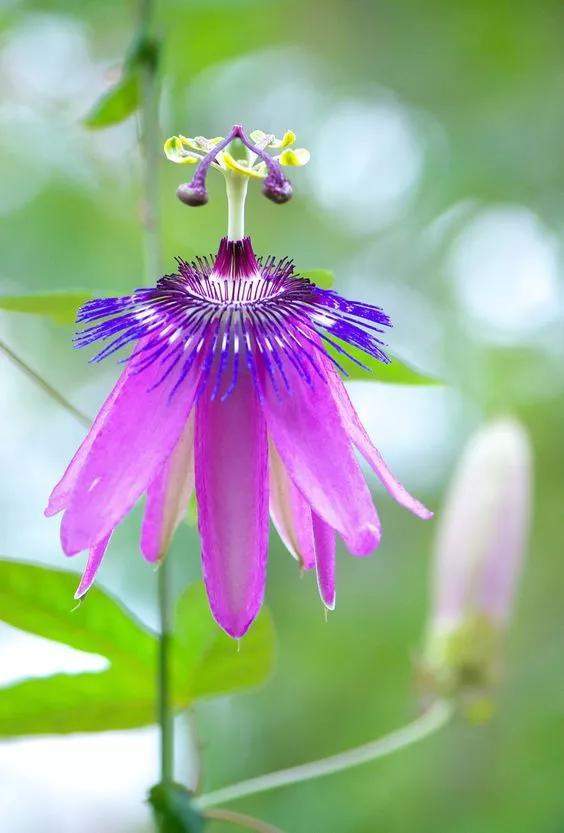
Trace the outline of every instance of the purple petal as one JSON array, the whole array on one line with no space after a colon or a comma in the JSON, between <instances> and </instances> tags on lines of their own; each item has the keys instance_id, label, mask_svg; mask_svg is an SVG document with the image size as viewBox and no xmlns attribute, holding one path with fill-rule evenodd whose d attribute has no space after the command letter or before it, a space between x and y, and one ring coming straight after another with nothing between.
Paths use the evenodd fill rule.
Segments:
<instances>
[{"instance_id":1,"label":"purple petal","mask_svg":"<svg viewBox=\"0 0 564 833\"><path fill-rule=\"evenodd\" d=\"M265 589L268 536L268 452L265 422L250 374L245 370L240 375L237 385L229 397L223 400L202 396L196 406L195 472L199 522L202 545L203 575L213 615L220 626L231 636L240 637L246 632L261 607Z\"/></svg>"},{"instance_id":2,"label":"purple petal","mask_svg":"<svg viewBox=\"0 0 564 833\"><path fill-rule=\"evenodd\" d=\"M264 407L269 433L291 478L316 513L342 536L351 552L356 555L367 555L378 546L380 538L380 524L370 493L341 422L327 379L312 376L309 385L293 368L288 368L291 378L291 393L278 397L270 384L264 383Z\"/></svg>"},{"instance_id":3,"label":"purple petal","mask_svg":"<svg viewBox=\"0 0 564 833\"><path fill-rule=\"evenodd\" d=\"M102 429L111 411L116 400L120 395L128 375L127 367L100 409L87 435L71 461L64 474L51 493L45 515L49 517L57 514L66 508L81 469L89 453L94 441Z\"/></svg>"},{"instance_id":4,"label":"purple petal","mask_svg":"<svg viewBox=\"0 0 564 833\"><path fill-rule=\"evenodd\" d=\"M89 548L111 531L134 505L172 451L187 421L193 402L199 374L199 364L193 365L183 380L180 388L171 396L183 372L181 364L163 379L163 365L156 361L138 373L130 362L124 374L125 378L106 416L84 454L61 525L61 539L64 551L69 555Z\"/></svg>"},{"instance_id":5,"label":"purple petal","mask_svg":"<svg viewBox=\"0 0 564 833\"><path fill-rule=\"evenodd\" d=\"M192 413L188 419L186 426L172 454L162 467L158 475L148 488L140 542L141 551L147 562L154 563L166 554L173 536L186 511L189 498L194 489L194 417Z\"/></svg>"},{"instance_id":6,"label":"purple petal","mask_svg":"<svg viewBox=\"0 0 564 833\"><path fill-rule=\"evenodd\" d=\"M312 515L310 507L290 478L273 444L269 443L270 500L270 511L272 519L280 537L288 550L301 564L304 569L312 569L315 565L315 549L312 524Z\"/></svg>"},{"instance_id":7,"label":"purple petal","mask_svg":"<svg viewBox=\"0 0 564 833\"><path fill-rule=\"evenodd\" d=\"M90 550L86 566L80 582L75 594L75 599L80 599L88 592L94 581L108 546L112 532L100 541Z\"/></svg>"},{"instance_id":8,"label":"purple petal","mask_svg":"<svg viewBox=\"0 0 564 833\"><path fill-rule=\"evenodd\" d=\"M390 495L400 504L417 516L425 520L432 518L434 514L409 493L390 471L378 449L373 445L360 420L353 406L343 383L338 373L331 363L326 360L326 365L335 401L344 427L350 439L369 464Z\"/></svg>"},{"instance_id":9,"label":"purple petal","mask_svg":"<svg viewBox=\"0 0 564 833\"><path fill-rule=\"evenodd\" d=\"M336 550L335 531L313 512L312 519L315 542L315 550L318 586L322 601L328 609L333 610L335 606L336 593L335 588L335 560Z\"/></svg>"}]
</instances>

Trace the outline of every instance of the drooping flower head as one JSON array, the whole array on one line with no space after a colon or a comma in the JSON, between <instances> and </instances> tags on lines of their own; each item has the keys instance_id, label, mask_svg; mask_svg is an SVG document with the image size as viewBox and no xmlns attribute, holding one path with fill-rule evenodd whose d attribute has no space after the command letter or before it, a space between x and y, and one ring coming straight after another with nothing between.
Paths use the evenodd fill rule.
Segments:
<instances>
[{"instance_id":1,"label":"drooping flower head","mask_svg":"<svg viewBox=\"0 0 564 833\"><path fill-rule=\"evenodd\" d=\"M530 443L525 429L515 419L503 418L486 425L470 439L460 461L449 489L437 533L432 588L432 612L428 630L424 661L433 686L442 694L461 696L471 716L480 717L490 711L489 692L499 675L502 639L511 613L526 546L529 523L532 471Z\"/></svg>"},{"instance_id":2,"label":"drooping flower head","mask_svg":"<svg viewBox=\"0 0 564 833\"><path fill-rule=\"evenodd\" d=\"M249 138L238 124L225 139L172 137L165 145L165 154L175 162L198 165L192 180L178 189L178 197L189 206L207 203L206 176L211 166L225 173L229 208L228 235L221 240L217 254L187 262L178 258L177 271L159 279L155 287L137 289L129 296L93 300L82 307L77 320L85 326L75 339L78 347L102 342L94 362L129 347L125 369L63 477L51 495L47 515L62 512L61 543L68 556L88 549L88 563L76 596L81 597L91 585L115 527L144 493L146 497L140 549L150 563L162 559L194 489L202 547L202 569L212 611L219 624L234 637L246 633L263 601L267 564L269 511L284 543L305 569L316 569L321 597L329 609L335 604L335 532L353 555L366 556L380 544L380 522L353 449L363 454L393 498L424 519L432 515L394 479L359 421L340 378L342 357L358 362L350 348L386 362L381 335L391 322L380 307L346 300L334 291L323 290L296 272L290 258L257 257L244 230L244 202L249 179L262 178L264 194L278 204L288 200L293 192L281 166L306 164L309 154L304 149L290 149L296 138L288 131L282 140L255 130ZM274 158L266 148L282 151Z\"/></svg>"}]
</instances>

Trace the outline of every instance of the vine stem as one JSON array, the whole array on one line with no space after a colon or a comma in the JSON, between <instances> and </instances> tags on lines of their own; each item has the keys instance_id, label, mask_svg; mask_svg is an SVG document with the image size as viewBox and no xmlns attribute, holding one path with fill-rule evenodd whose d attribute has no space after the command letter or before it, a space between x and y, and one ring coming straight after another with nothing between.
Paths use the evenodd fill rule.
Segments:
<instances>
[{"instance_id":1,"label":"vine stem","mask_svg":"<svg viewBox=\"0 0 564 833\"><path fill-rule=\"evenodd\" d=\"M205 813L205 817L209 819L221 821L239 826L258 833L284 833L281 829L263 821L248 815L222 809L209 810Z\"/></svg>"},{"instance_id":2,"label":"vine stem","mask_svg":"<svg viewBox=\"0 0 564 833\"><path fill-rule=\"evenodd\" d=\"M0 350L6 357L51 398L68 412L76 420L82 425L89 428L91 423L91 419L87 415L77 408L62 394L45 380L41 375L34 370L6 344L0 339Z\"/></svg>"},{"instance_id":3,"label":"vine stem","mask_svg":"<svg viewBox=\"0 0 564 833\"><path fill-rule=\"evenodd\" d=\"M140 146L142 157L143 197L142 215L144 227L145 283L149 285L159 276L161 264L160 220L159 201L159 167L160 153L159 110L160 87L159 76L159 58L158 54L143 61L140 70L141 82L140 93ZM153 25L155 0L139 0L139 37L149 40Z\"/></svg>"},{"instance_id":4,"label":"vine stem","mask_svg":"<svg viewBox=\"0 0 564 833\"><path fill-rule=\"evenodd\" d=\"M140 67L141 80L140 93L140 131L139 138L142 161L143 201L142 207L144 252L145 284L151 285L161 273L159 161L160 157L159 106L160 86L158 44L155 53L145 58ZM174 779L174 714L172 706L170 687L170 650L172 638L170 587L170 569L165 552L158 567L158 601L160 628L158 647L158 668L157 675L158 697L158 714L161 742L160 757L161 783L172 783ZM139 0L139 38L149 42L152 34L155 4L154 0Z\"/></svg>"},{"instance_id":5,"label":"vine stem","mask_svg":"<svg viewBox=\"0 0 564 833\"><path fill-rule=\"evenodd\" d=\"M166 555L159 565L157 573L158 581L158 595L160 622L159 647L158 654L158 690L159 696L158 703L161 740L160 758L162 783L172 783L174 779L174 716L171 702L170 685L170 650L172 638L172 631L170 595L170 572Z\"/></svg>"},{"instance_id":6,"label":"vine stem","mask_svg":"<svg viewBox=\"0 0 564 833\"><path fill-rule=\"evenodd\" d=\"M450 701L439 700L418 718L405 726L381 738L353 748L339 754L301 765L281 770L234 784L200 796L196 802L198 808L203 809L219 804L294 784L333 774L381 758L408 747L428 737L446 725L454 714L454 706Z\"/></svg>"}]
</instances>

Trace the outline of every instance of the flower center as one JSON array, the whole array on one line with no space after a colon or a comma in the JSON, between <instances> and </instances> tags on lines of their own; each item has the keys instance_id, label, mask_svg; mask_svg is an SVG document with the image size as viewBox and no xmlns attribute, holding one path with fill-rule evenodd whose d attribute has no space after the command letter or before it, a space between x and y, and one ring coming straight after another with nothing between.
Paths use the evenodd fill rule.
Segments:
<instances>
[{"instance_id":1,"label":"flower center","mask_svg":"<svg viewBox=\"0 0 564 833\"><path fill-rule=\"evenodd\" d=\"M180 271L183 289L194 299L204 300L215 307L230 308L234 310L276 303L283 300L289 292L293 295L298 290L302 292L310 292L314 286L308 280L294 275L292 264L286 260L275 263L273 259L269 259L264 263L255 256L249 236L235 242L225 237L221 240L219 250L214 261L204 268L202 263L191 264L180 261ZM165 277L160 284L170 279ZM177 280L173 275L172 280Z\"/></svg>"}]
</instances>

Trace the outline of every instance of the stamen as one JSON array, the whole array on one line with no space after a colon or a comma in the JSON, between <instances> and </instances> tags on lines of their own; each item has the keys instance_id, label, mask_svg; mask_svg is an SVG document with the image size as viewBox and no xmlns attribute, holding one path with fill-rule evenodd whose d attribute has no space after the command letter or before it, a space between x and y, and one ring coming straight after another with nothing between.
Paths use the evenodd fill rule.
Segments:
<instances>
[{"instance_id":1,"label":"stamen","mask_svg":"<svg viewBox=\"0 0 564 833\"><path fill-rule=\"evenodd\" d=\"M183 183L177 190L177 197L186 204L195 207L203 205L208 202L208 196L205 184L208 169L215 160L219 152L229 145L238 135L238 130L239 126L235 125L227 137L213 148L200 162L190 183Z\"/></svg>"},{"instance_id":2,"label":"stamen","mask_svg":"<svg viewBox=\"0 0 564 833\"><path fill-rule=\"evenodd\" d=\"M268 169L269 174L264 181L262 192L269 199L278 204L282 204L290 200L293 192L291 184L284 174L279 163L263 150L253 143L247 136L242 126L238 124L239 131L238 136L248 149L264 161Z\"/></svg>"},{"instance_id":3,"label":"stamen","mask_svg":"<svg viewBox=\"0 0 564 833\"><path fill-rule=\"evenodd\" d=\"M269 174L264 181L262 192L269 199L278 204L286 203L292 196L293 191L291 184L284 174L279 163L274 159L263 149L253 143L246 133L242 125L238 124L233 126L228 136L209 151L200 162L191 181L180 185L176 192L179 199L184 203L193 207L204 205L209 201L205 182L209 168L216 159L218 154L237 138L253 153L265 163Z\"/></svg>"}]
</instances>

